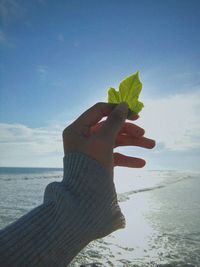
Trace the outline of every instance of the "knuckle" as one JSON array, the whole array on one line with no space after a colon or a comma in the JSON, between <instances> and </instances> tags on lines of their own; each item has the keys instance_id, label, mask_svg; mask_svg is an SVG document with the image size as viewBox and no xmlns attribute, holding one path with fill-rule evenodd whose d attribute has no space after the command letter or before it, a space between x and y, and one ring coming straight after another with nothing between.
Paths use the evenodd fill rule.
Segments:
<instances>
[{"instance_id":1,"label":"knuckle","mask_svg":"<svg viewBox=\"0 0 200 267\"><path fill-rule=\"evenodd\" d=\"M70 134L71 130L71 126L69 126L65 128L62 133L62 137L65 138Z\"/></svg>"},{"instance_id":2,"label":"knuckle","mask_svg":"<svg viewBox=\"0 0 200 267\"><path fill-rule=\"evenodd\" d=\"M62 133L62 136L63 138L66 137L68 129L68 127L64 129Z\"/></svg>"},{"instance_id":3,"label":"knuckle","mask_svg":"<svg viewBox=\"0 0 200 267\"><path fill-rule=\"evenodd\" d=\"M62 139L63 137L63 140L66 135L66 129L64 129L62 133Z\"/></svg>"}]
</instances>

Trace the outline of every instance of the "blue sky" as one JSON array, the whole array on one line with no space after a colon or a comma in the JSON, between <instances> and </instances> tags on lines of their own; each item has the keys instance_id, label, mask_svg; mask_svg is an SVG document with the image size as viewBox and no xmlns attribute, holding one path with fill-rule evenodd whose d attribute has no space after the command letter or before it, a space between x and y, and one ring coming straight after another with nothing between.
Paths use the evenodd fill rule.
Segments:
<instances>
[{"instance_id":1,"label":"blue sky","mask_svg":"<svg viewBox=\"0 0 200 267\"><path fill-rule=\"evenodd\" d=\"M143 83L143 90L141 98L145 104L145 108L138 123L146 129L149 136L156 139L158 144L156 149L149 151L127 148L122 151L132 155L145 157L148 162L147 168L162 169L184 169L199 170L199 130L200 62L200 2L195 0L165 1L103 1L73 1L37 0L33 1L13 0L0 0L0 97L1 149L0 166L62 166L62 148L61 135L62 129L88 107L99 101L107 101L107 87L112 86L117 87L120 81L129 75L139 70L141 79Z\"/></svg>"}]
</instances>

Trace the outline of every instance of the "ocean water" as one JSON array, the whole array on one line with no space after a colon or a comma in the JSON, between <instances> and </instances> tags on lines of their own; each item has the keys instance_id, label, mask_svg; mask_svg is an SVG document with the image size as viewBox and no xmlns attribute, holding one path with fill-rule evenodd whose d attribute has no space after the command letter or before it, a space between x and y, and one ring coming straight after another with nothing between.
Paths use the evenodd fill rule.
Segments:
<instances>
[{"instance_id":1,"label":"ocean water","mask_svg":"<svg viewBox=\"0 0 200 267\"><path fill-rule=\"evenodd\" d=\"M120 169L116 174L115 182L120 206L126 218L126 228L115 232L104 238L92 242L80 252L70 265L75 267L86 266L107 266L124 267L128 266L147 267L187 267L200 267L200 173L171 171L137 171L131 170L124 175L124 170ZM60 181L62 178L62 169L32 168L0 168L0 229L15 220L42 202L44 190L47 184L53 181Z\"/></svg>"}]
</instances>

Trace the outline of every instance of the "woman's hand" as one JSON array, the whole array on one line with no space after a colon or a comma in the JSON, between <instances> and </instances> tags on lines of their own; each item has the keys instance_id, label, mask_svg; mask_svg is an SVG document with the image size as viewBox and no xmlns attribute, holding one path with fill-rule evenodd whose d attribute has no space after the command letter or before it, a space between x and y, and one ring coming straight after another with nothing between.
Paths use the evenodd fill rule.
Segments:
<instances>
[{"instance_id":1,"label":"woman's hand","mask_svg":"<svg viewBox=\"0 0 200 267\"><path fill-rule=\"evenodd\" d=\"M85 112L76 120L63 131L63 135L64 153L75 151L84 153L100 162L105 167L109 173L113 173L113 166L122 166L135 168L139 168L145 166L145 161L142 159L128 156L113 152L113 148L120 146L137 146L147 148L153 148L155 145L155 141L144 137L144 129L143 129L136 125L126 121L128 110L127 104L123 103L116 106L116 105L105 103L97 103ZM138 118L138 116L133 116L128 120L134 120ZM104 117L108 118L104 121L99 121Z\"/></svg>"}]
</instances>

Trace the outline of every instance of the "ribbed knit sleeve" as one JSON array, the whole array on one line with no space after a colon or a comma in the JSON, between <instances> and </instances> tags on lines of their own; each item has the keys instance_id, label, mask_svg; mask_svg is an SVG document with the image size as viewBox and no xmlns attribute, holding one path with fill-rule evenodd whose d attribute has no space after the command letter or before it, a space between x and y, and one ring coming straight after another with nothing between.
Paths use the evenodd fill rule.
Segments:
<instances>
[{"instance_id":1,"label":"ribbed knit sleeve","mask_svg":"<svg viewBox=\"0 0 200 267\"><path fill-rule=\"evenodd\" d=\"M125 226L125 221L117 202L117 198L113 181L113 179L97 161L84 154L76 152L70 152L64 158L64 174L62 182L54 182L48 185L45 191L44 198L44 203L4 229L0 233L0 266L13 266L17 267L34 266L36 267L67 266L83 247L93 240L104 236L116 230Z\"/></svg>"}]
</instances>

